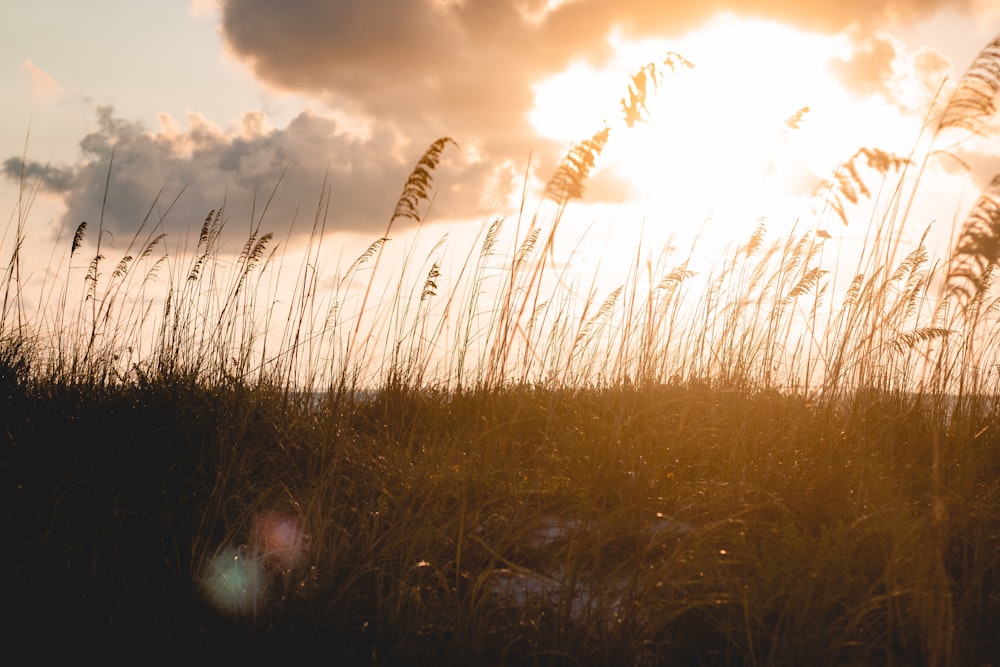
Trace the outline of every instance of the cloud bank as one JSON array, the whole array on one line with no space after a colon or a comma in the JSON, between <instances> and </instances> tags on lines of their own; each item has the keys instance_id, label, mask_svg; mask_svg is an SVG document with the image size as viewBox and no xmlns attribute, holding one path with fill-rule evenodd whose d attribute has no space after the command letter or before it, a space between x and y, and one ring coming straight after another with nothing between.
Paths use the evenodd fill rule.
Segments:
<instances>
[{"instance_id":1,"label":"cloud bank","mask_svg":"<svg viewBox=\"0 0 1000 667\"><path fill-rule=\"evenodd\" d=\"M965 11L975 0L892 0L874 3L867 0L711 0L707 2L664 2L660 0L461 0L294 0L280 4L264 0L222 0L221 33L232 53L247 64L260 80L279 88L321 96L333 106L344 106L402 129L408 136L440 134L477 138L490 156L522 157L535 147L526 117L533 102L531 84L581 59L598 63L609 55L606 37L614 28L631 37L675 37L723 11L788 22L807 29L834 32L857 28L863 35L890 20L914 19L946 6ZM871 55L884 58L884 49Z\"/></svg>"},{"instance_id":2,"label":"cloud bank","mask_svg":"<svg viewBox=\"0 0 1000 667\"><path fill-rule=\"evenodd\" d=\"M293 233L309 234L324 187L324 177L329 190L328 227L375 233L383 231L409 172L425 147L418 147L412 156L400 154L398 137L379 125L367 139L341 132L334 120L308 111L301 113L283 129L268 128L262 112L247 113L236 127L223 130L197 114L190 115L187 129L180 128L169 116L161 116L161 128L148 132L142 125L116 117L113 107L97 108L98 128L80 140L81 160L71 166L51 166L13 156L2 163L3 173L11 179L41 180L42 190L61 196L68 208L67 225L99 219L109 185L103 226L114 234L132 235L148 214L150 225L159 223L166 232L183 232L201 222L210 210L224 208L227 224L243 233L260 217L269 198L277 186L269 211L264 218L264 228L286 230L295 221ZM451 185L442 177L435 183L450 190L441 205L443 214L458 215L480 212L478 199L471 193ZM483 165L463 165L447 153L441 168L481 182Z\"/></svg>"},{"instance_id":3,"label":"cloud bank","mask_svg":"<svg viewBox=\"0 0 1000 667\"><path fill-rule=\"evenodd\" d=\"M483 216L485 203L498 193L489 186L502 166L520 173L530 154L541 178L550 175L565 148L537 137L527 118L534 101L532 84L581 60L599 65L612 56L607 37L615 29L627 37L676 37L722 11L788 22L806 29L830 32L853 30L863 38L853 58L835 65L845 82L863 91L884 91L898 49L875 31L887 21L922 17L945 6L962 12L973 8L977 0L821 0L710 0L706 2L667 2L650 0L291 0L219 0L220 35L230 53L266 85L311 96L328 106L367 120L370 134L362 139L343 130L336 121L317 112L304 111L285 128L268 128L261 113L248 113L236 126L224 130L193 114L185 130L166 117L155 132L116 116L112 107L98 108L98 128L80 140L81 158L75 165L49 167L11 157L3 163L4 174L15 179L23 173L41 176L44 189L65 199L68 225L99 217L112 150L115 155L104 225L115 232L132 233L149 210L155 223L183 188L164 224L168 232L199 224L209 210L225 205L231 225L249 225L254 201L258 212L279 179L283 179L266 222L282 230L297 216L297 228L308 233L326 174L331 194L328 228L378 233L383 229L407 174L425 147L440 136L452 136L467 152L446 157L436 176L446 189L434 203L437 216ZM928 69L942 66L928 56Z\"/></svg>"}]
</instances>

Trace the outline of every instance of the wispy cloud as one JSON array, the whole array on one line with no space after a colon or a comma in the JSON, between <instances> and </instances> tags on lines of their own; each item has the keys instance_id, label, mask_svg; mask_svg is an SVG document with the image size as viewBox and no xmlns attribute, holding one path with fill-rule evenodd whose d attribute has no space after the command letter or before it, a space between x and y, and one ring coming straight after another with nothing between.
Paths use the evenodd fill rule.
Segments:
<instances>
[{"instance_id":1,"label":"wispy cloud","mask_svg":"<svg viewBox=\"0 0 1000 667\"><path fill-rule=\"evenodd\" d=\"M32 94L35 99L41 101L47 101L53 98L59 92L60 87L54 78L43 70L33 62L30 58L26 58L21 65L21 70L27 73L30 78Z\"/></svg>"},{"instance_id":2,"label":"wispy cloud","mask_svg":"<svg viewBox=\"0 0 1000 667\"><path fill-rule=\"evenodd\" d=\"M897 46L889 36L878 35L857 46L849 58L837 59L832 63L835 73L848 88L863 94L878 92L885 93L893 73L893 64L897 56Z\"/></svg>"},{"instance_id":3,"label":"wispy cloud","mask_svg":"<svg viewBox=\"0 0 1000 667\"><path fill-rule=\"evenodd\" d=\"M188 11L189 15L196 18L206 18L212 16L218 9L218 4L217 0L189 0Z\"/></svg>"}]
</instances>

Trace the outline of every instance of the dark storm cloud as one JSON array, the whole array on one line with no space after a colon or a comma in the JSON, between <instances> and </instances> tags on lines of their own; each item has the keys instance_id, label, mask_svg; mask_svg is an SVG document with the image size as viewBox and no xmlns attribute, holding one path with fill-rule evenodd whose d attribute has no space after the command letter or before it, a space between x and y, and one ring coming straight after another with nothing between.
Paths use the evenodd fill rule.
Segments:
<instances>
[{"instance_id":1,"label":"dark storm cloud","mask_svg":"<svg viewBox=\"0 0 1000 667\"><path fill-rule=\"evenodd\" d=\"M242 233L248 230L255 199L257 216L276 185L280 183L269 213L264 219L264 229L284 233L298 209L296 228L301 235L309 232L327 173L330 196L328 229L349 229L376 235L384 230L407 175L427 146L415 146L405 160L398 157L398 138L382 128L364 140L341 133L333 120L307 112L300 113L285 129L264 130L261 114L246 114L240 127L225 132L195 115L188 130L150 132L138 124L118 118L111 107L98 108L98 128L80 140L82 157L75 165L55 167L11 157L2 164L3 174L11 180L39 181L41 190L62 196L67 207L66 224L74 226L83 220L96 221L101 213L109 164L113 160L103 226L117 235L131 236L152 206L151 224L157 222L180 192L184 190L164 220L164 231L182 233L199 224L210 210L224 207L229 227ZM478 203L457 193L435 209L443 208L445 213L479 213ZM479 178L475 166L466 168L466 177ZM448 152L438 171L452 166ZM436 174L436 184L448 185L444 175Z\"/></svg>"}]
</instances>

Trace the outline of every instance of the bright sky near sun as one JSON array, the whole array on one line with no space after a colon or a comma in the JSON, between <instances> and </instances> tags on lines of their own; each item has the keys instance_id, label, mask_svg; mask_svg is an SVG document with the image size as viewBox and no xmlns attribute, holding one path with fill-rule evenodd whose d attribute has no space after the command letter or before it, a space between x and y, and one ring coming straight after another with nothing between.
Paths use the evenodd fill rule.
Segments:
<instances>
[{"instance_id":1,"label":"bright sky near sun","mask_svg":"<svg viewBox=\"0 0 1000 667\"><path fill-rule=\"evenodd\" d=\"M863 145L906 155L914 145L939 85L955 82L1000 29L1000 0L898 0L894 2L770 0L727 0L710 3L613 0L368 0L266 2L262 0L161 0L157 2L39 0L6 4L0 46L0 138L4 153L0 202L16 221L19 176L40 185L27 224L29 244L47 257L55 237L66 238L80 221L100 217L112 149L115 155L103 225L117 237L129 237L150 209L168 233L184 233L224 202L232 224L244 225L281 180L265 222L282 239L294 219L290 242L305 238L325 179L332 191L328 230L364 244L381 234L411 166L435 138L451 135L457 143L435 173L434 224L516 216L527 170L535 199L569 147L607 125L614 129L581 200L570 205L573 219L604 230L595 243L630 253L640 233L655 237L707 228L717 237L743 241L761 215L776 232L790 228L819 182ZM913 218L920 228L938 219L944 232L1000 169L1000 142L990 136L963 143L960 156L973 170L936 167L927 174L928 207ZM645 123L624 127L620 101L638 67L657 61L664 77L650 99ZM836 235L860 237L864 219L853 228L829 218L823 225ZM663 68L667 53L678 53L695 67ZM807 106L795 129L785 122Z\"/></svg>"}]
</instances>

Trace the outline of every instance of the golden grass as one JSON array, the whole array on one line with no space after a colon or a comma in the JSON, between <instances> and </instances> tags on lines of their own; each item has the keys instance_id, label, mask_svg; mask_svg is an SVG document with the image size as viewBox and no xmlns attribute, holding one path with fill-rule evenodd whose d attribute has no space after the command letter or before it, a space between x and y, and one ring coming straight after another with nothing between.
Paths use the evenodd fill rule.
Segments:
<instances>
[{"instance_id":1,"label":"golden grass","mask_svg":"<svg viewBox=\"0 0 1000 667\"><path fill-rule=\"evenodd\" d=\"M554 213L486 223L455 277L444 275L441 243L421 262L408 253L390 275L378 265L396 218L421 219L439 157L452 140L435 141L416 165L385 232L324 290L316 261L323 253L326 193L317 207L306 263L289 270L259 221L235 255L223 249L224 210L206 216L191 249L167 250L163 235L141 229L109 273L98 229L91 257L84 223L66 246L62 272L29 300L19 269L26 211L19 215L6 273L0 344L5 483L10 495L3 528L16 538L5 554L18 636L59 635L85 646L167 646L176 651L307 664L706 664L710 665L991 664L1000 657L1000 460L997 456L997 303L990 191L974 208L951 258L931 259L923 238L904 252L896 240L910 206L902 179L935 155L898 157L862 148L834 174L825 212L847 223L850 203L873 196L856 163L872 167L894 212L874 223L854 273L838 276L824 262L824 240L805 223L785 239L770 240L763 221L703 272L693 269L695 249L664 248L656 261L637 259L617 285L603 293L554 263L555 233L610 134L605 130L573 150L554 180ZM306 562L264 566L268 588L233 616L211 607L201 594L219 553L254 559L260 516L291 516L306 537ZM936 131L965 127L958 110L980 115L991 108L962 82ZM996 49L990 46L967 76L995 80ZM291 270L294 289L278 309L279 274ZM644 85L633 79L632 112L639 115ZM29 314L28 302L53 307Z\"/></svg>"}]
</instances>

